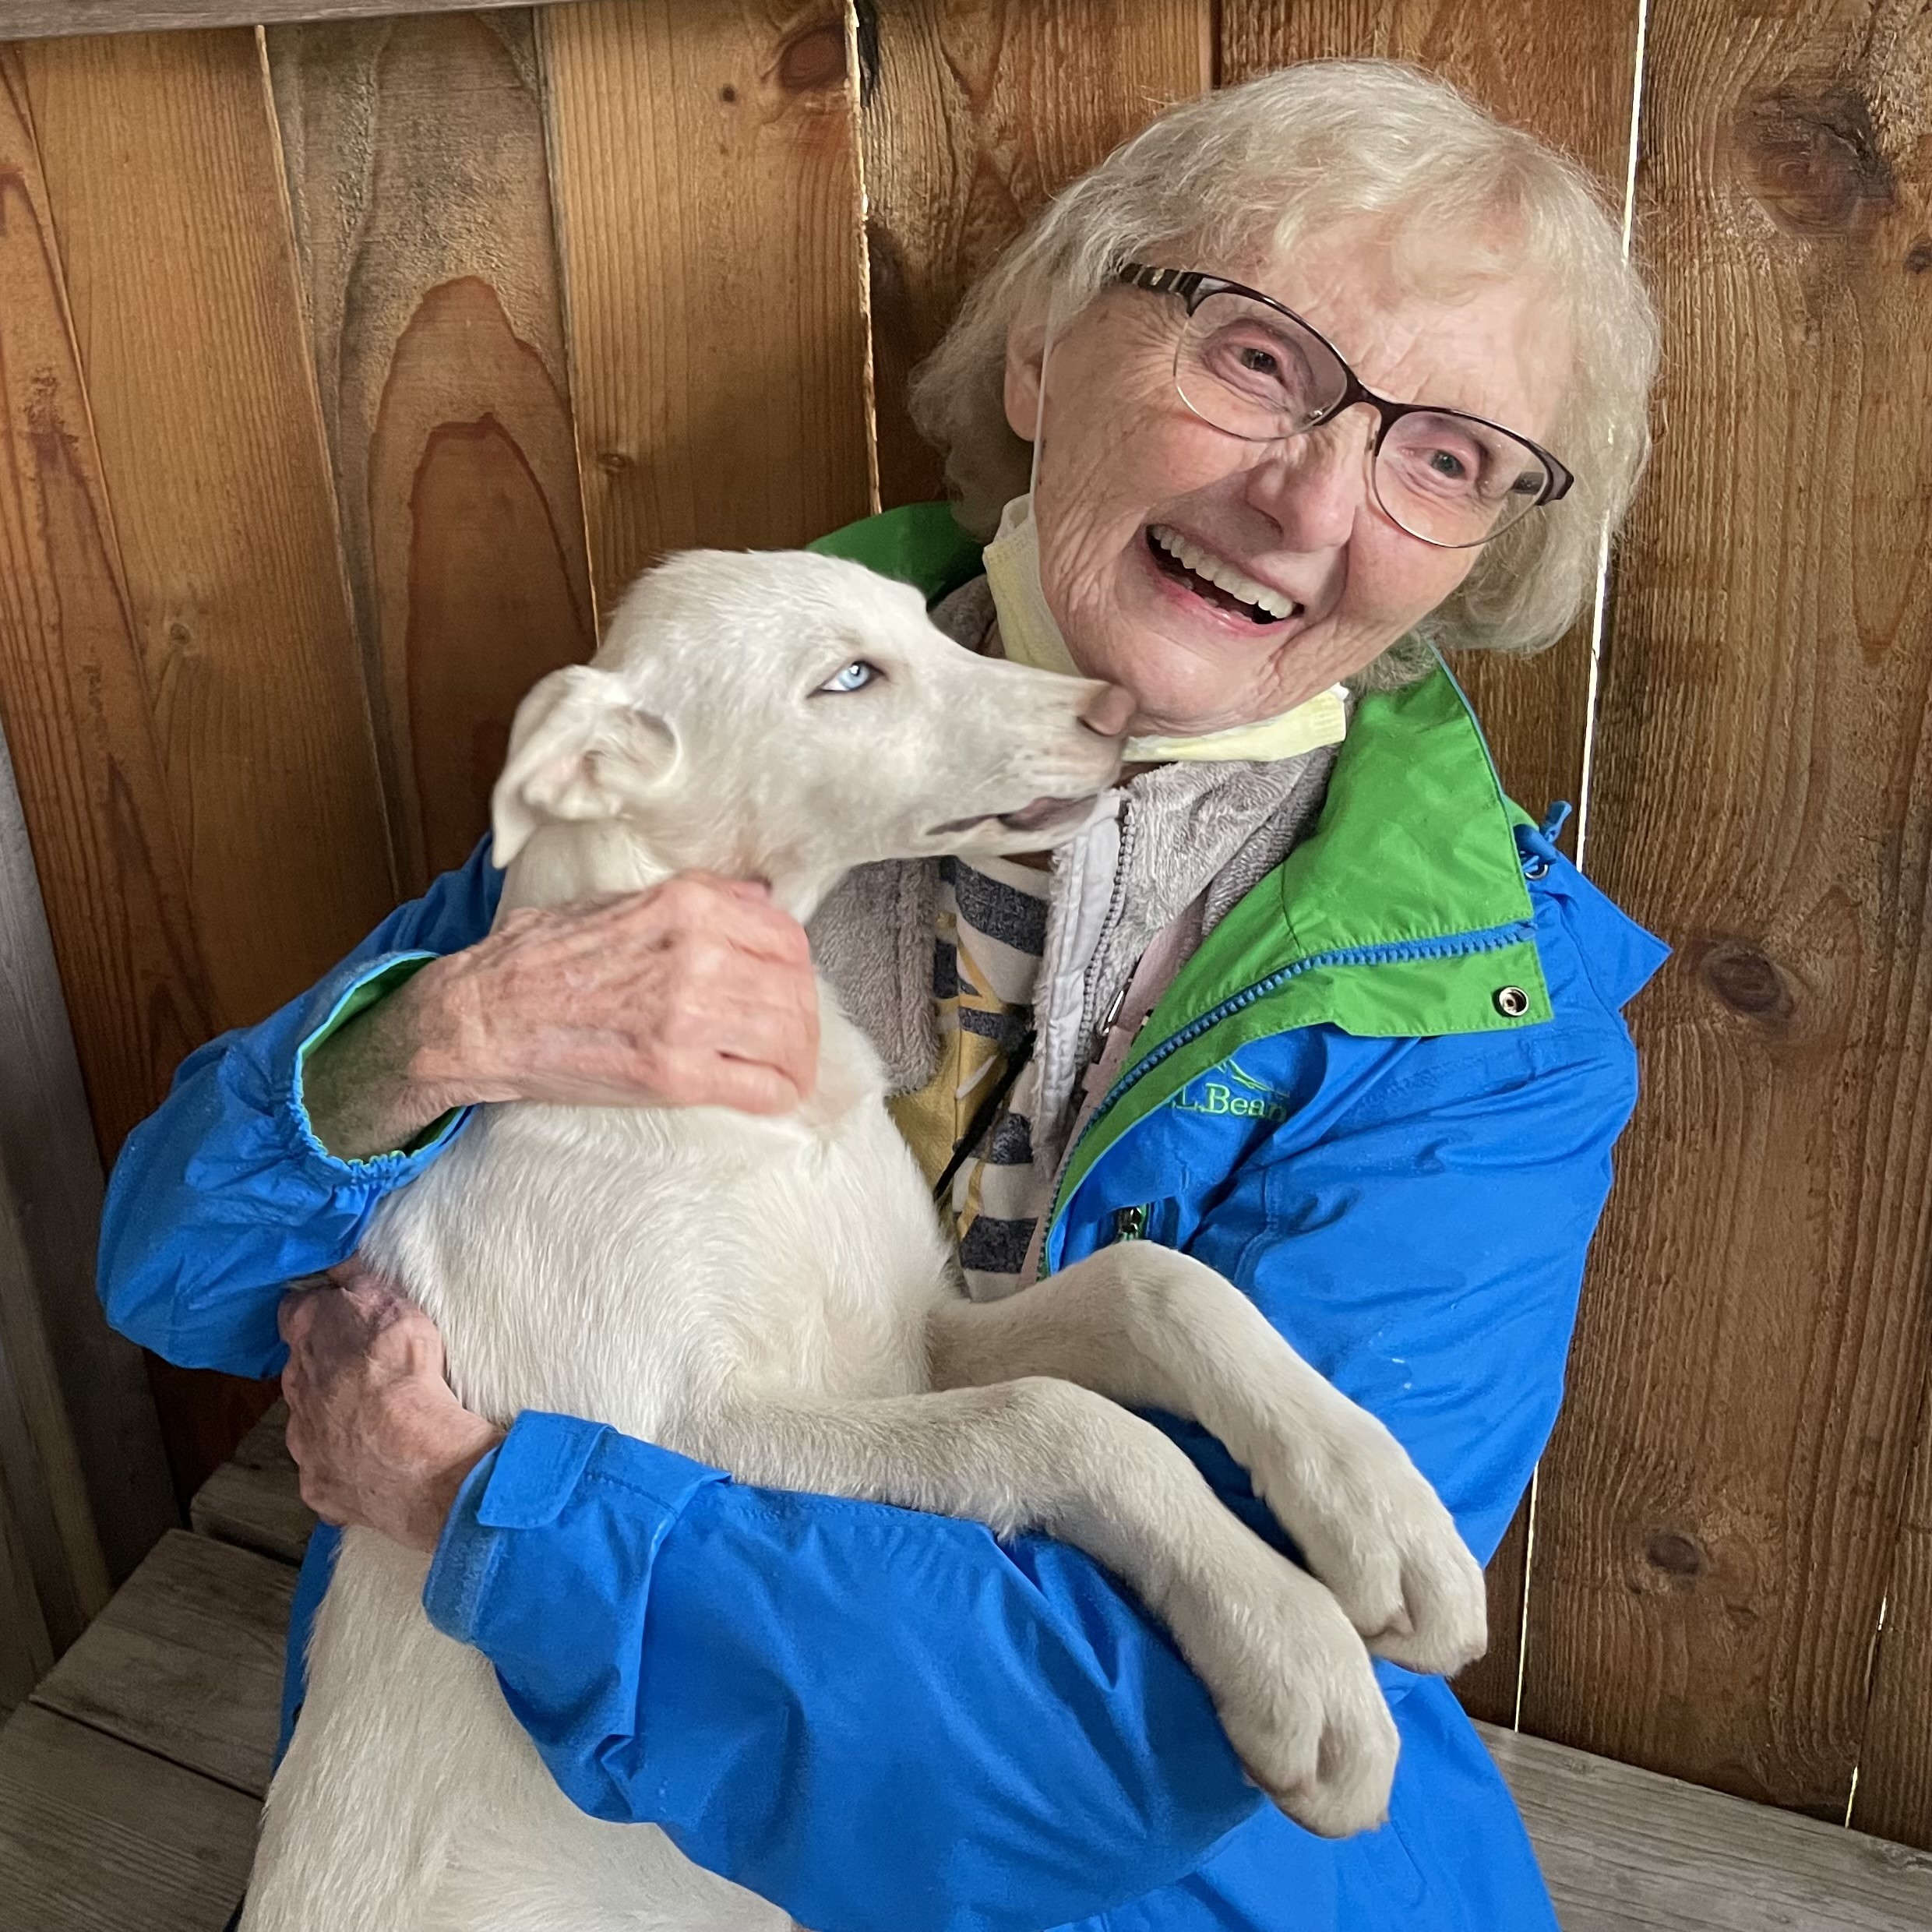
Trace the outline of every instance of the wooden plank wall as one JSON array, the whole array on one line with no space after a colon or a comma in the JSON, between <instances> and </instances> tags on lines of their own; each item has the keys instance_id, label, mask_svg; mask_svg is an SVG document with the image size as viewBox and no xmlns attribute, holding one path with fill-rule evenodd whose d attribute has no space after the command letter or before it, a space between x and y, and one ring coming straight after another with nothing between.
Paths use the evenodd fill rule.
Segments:
<instances>
[{"instance_id":1,"label":"wooden plank wall","mask_svg":"<svg viewBox=\"0 0 1932 1932\"><path fill-rule=\"evenodd\" d=\"M1884 1733L1863 1753L1877 1613L1890 1586L1932 1341L1926 1277L1932 1216L1932 968L1925 899L1931 853L1932 339L1927 331L1932 153L1932 19L1921 5L1782 0L1741 8L1706 2L1652 9L1641 191L1670 350L1659 410L1663 439L1624 554L1597 731L1589 860L1607 889L1678 949L1639 1014L1649 1088L1596 1255L1565 1417L1542 1474L1522 1718L1532 1729L1823 1817L1844 1817L1856 1766L1862 1807L1913 1771L1910 1740ZM1927 1616L1922 1567L1902 1571L1899 1633Z\"/></svg>"},{"instance_id":2,"label":"wooden plank wall","mask_svg":"<svg viewBox=\"0 0 1932 1932\"><path fill-rule=\"evenodd\" d=\"M0 686L102 1148L111 1153L187 1045L284 997L474 839L514 699L534 676L589 649L600 605L666 547L792 542L937 483L904 413L905 383L972 279L1046 197L1166 104L1306 57L1375 55L1419 61L1581 157L1629 213L1669 330L1656 465L1597 610L1534 664L1465 666L1511 789L1532 807L1588 791L1588 868L1677 952L1634 1016L1649 1088L1587 1288L1567 1410L1527 1511L1492 1569L1494 1652L1461 1687L1482 1714L1708 1783L1932 1846L1932 1472L1925 921L1932 481L1932 16L1908 0L584 0L583 4L15 45L0 60L0 401L10 427ZM204 1472L256 1401L162 1384L178 1470Z\"/></svg>"}]
</instances>

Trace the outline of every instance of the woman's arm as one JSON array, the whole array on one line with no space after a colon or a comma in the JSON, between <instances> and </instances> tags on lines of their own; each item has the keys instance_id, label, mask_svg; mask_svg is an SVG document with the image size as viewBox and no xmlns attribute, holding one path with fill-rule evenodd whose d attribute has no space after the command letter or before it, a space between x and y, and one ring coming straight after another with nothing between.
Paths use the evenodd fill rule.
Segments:
<instances>
[{"instance_id":1,"label":"woman's arm","mask_svg":"<svg viewBox=\"0 0 1932 1932\"><path fill-rule=\"evenodd\" d=\"M980 1527L866 1504L745 1488L672 1454L583 1423L530 1414L466 1472L438 1541L425 1605L442 1629L488 1655L512 1707L565 1792L596 1816L661 1824L695 1860L776 1900L803 1922L855 1932L1049 1925L1095 1914L1191 1870L1220 1836L1257 1808L1202 1691L1168 1642L1087 1559L1036 1539L1003 1547ZM1325 1028L1282 1038L1246 1069L1306 1103L1202 1196L1176 1203L1182 1243L1238 1280L1313 1362L1387 1421L1442 1490L1472 1545L1486 1555L1509 1515L1554 1413L1584 1252L1609 1182L1608 1151L1634 1091L1628 1038L1612 1015L1475 1044L1353 1040ZM361 1521L357 1497L393 1489L381 1416L372 1410L335 1432L347 1479L312 1493L323 1509ZM1235 1506L1279 1540L1218 1444L1171 1424ZM1098 1231L1123 1203L1103 1197L1084 1210ZM424 1520L416 1504L390 1500L392 1526ZM1235 1116L1190 1116L1202 1133L1232 1130ZM297 1421L323 1391L310 1386L292 1399ZM460 1459L397 1450L451 1471Z\"/></svg>"},{"instance_id":2,"label":"woman's arm","mask_svg":"<svg viewBox=\"0 0 1932 1932\"><path fill-rule=\"evenodd\" d=\"M366 1217L384 1194L418 1172L461 1124L457 1115L410 1152L397 1140L388 1151L354 1159L331 1151L309 1109L305 1063L332 1033L351 1026L437 957L471 943L488 929L499 885L485 845L458 871L440 877L426 895L394 912L324 981L256 1025L218 1036L185 1060L162 1106L129 1137L114 1167L104 1211L97 1285L111 1324L170 1361L250 1375L274 1373L284 1355L276 1331L276 1306L284 1282L330 1266L351 1251ZM435 1121L446 1101L417 1124Z\"/></svg>"},{"instance_id":3,"label":"woman's arm","mask_svg":"<svg viewBox=\"0 0 1932 1932\"><path fill-rule=\"evenodd\" d=\"M252 1375L275 1373L284 1359L274 1317L283 1284L329 1267L351 1253L375 1204L422 1170L460 1128L469 1103L516 1098L591 1104L726 1104L760 1112L788 1108L811 1084L816 1058L816 992L804 933L753 886L687 875L650 891L583 908L516 913L491 930L501 884L485 844L465 866L390 917L320 985L257 1025L223 1035L188 1058L162 1107L131 1135L116 1163L104 1214L98 1285L112 1324L172 1362Z\"/></svg>"},{"instance_id":4,"label":"woman's arm","mask_svg":"<svg viewBox=\"0 0 1932 1932\"><path fill-rule=\"evenodd\" d=\"M1181 1876L1264 1801L1244 1779L1204 1691L1173 1648L1085 1557L1038 1537L1003 1548L980 1525L869 1504L742 1486L683 1458L587 1423L531 1412L502 1437L461 1409L444 1383L434 1326L366 1276L344 1271L345 1289L305 1290L288 1299L290 1440L312 1507L435 1553L424 1602L441 1629L489 1655L509 1702L568 1796L596 1817L661 1824L692 1859L781 1903L802 1923L849 1932L1038 1932L1121 1904Z\"/></svg>"},{"instance_id":5,"label":"woman's arm","mask_svg":"<svg viewBox=\"0 0 1932 1932\"><path fill-rule=\"evenodd\" d=\"M481 1457L455 1422L448 1451L388 1446L383 1400L334 1432L337 1464L303 1471L324 1511L361 1521L360 1499L393 1492L394 1466L411 1458L441 1473L425 1512L416 1485L382 1504L392 1532L425 1541L450 1490L425 1603L448 1634L480 1647L562 1789L597 1816L660 1823L695 1860L777 1901L804 1923L858 1932L1035 1927L1088 1916L1190 1870L1221 1835L1258 1810L1202 1691L1168 1642L1085 1557L1035 1538L1004 1548L979 1526L828 1498L758 1490L595 1426L531 1414ZM1143 1128L1095 1169L1068 1214L1067 1261L1111 1239L1121 1208L1153 1204L1159 1232L1239 1282L1310 1361L1393 1428L1486 1558L1514 1507L1556 1412L1585 1250L1609 1184L1609 1151L1635 1098L1635 1059L1620 1019L1589 983L1574 943L1547 906L1543 952L1558 1018L1538 1029L1444 1041L1362 1040L1318 1027L1242 1050L1243 1072L1294 1101L1277 1127L1223 1111L1170 1109L1165 1146ZM1170 1423L1232 1507L1279 1539L1220 1444ZM298 1387L291 1409L322 1415L330 1390L386 1386L361 1372ZM1412 1680L1384 1667L1392 1697Z\"/></svg>"}]
</instances>

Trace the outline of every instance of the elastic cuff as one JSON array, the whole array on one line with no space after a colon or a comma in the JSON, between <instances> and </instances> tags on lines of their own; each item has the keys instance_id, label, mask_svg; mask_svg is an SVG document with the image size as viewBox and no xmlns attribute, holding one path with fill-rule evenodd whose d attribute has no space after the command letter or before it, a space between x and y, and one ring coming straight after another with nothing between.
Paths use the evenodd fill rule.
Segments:
<instances>
[{"instance_id":1,"label":"elastic cuff","mask_svg":"<svg viewBox=\"0 0 1932 1932\"><path fill-rule=\"evenodd\" d=\"M345 1179L393 1186L415 1176L459 1130L471 1110L467 1107L451 1109L399 1148L360 1159L347 1160L331 1152L316 1135L305 1104L303 1075L309 1054L361 1013L395 990L441 955L430 951L390 954L368 964L335 990L325 1017L296 1045L284 1098L283 1120L297 1153L323 1165L333 1185Z\"/></svg>"}]
</instances>

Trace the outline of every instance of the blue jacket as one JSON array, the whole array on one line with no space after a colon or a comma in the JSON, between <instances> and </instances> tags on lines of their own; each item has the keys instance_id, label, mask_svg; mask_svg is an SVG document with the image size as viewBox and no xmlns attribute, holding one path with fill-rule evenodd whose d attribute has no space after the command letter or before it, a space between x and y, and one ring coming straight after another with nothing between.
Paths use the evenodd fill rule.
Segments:
<instances>
[{"instance_id":1,"label":"blue jacket","mask_svg":"<svg viewBox=\"0 0 1932 1932\"><path fill-rule=\"evenodd\" d=\"M438 1626L489 1656L512 1708L573 1801L602 1818L656 1822L693 1858L771 1899L820 1932L1020 1932L1077 1923L1116 1932L1546 1932L1555 1923L1510 1797L1447 1685L1380 1666L1403 1741L1389 1824L1339 1844L1302 1832L1246 1783L1202 1690L1163 1634L1085 1557L1038 1537L1003 1546L981 1526L851 1501L757 1490L591 1423L530 1412L465 1482L434 1560L424 1600ZM1619 1009L1664 957L1504 800L1461 695L1444 675L1359 704L1317 830L1225 920L1176 979L1143 1037L1157 1042L1109 1095L1070 1162L1047 1246L1058 1266L1118 1238L1149 1237L1190 1251L1237 1282L1310 1361L1394 1430L1486 1561L1514 1510L1555 1416L1587 1244L1610 1184L1610 1148L1636 1098L1635 1059ZM263 1376L282 1364L274 1317L282 1283L347 1257L377 1201L421 1171L464 1126L458 1115L416 1151L341 1162L311 1131L301 1091L303 1049L414 962L471 944L488 929L499 887L486 847L386 922L311 994L195 1053L116 1165L104 1222L100 1289L115 1325L174 1362ZM335 1539L319 1532L304 1570L290 1652L290 1708ZM1218 1444L1169 1420L1232 1507L1278 1535Z\"/></svg>"}]
</instances>

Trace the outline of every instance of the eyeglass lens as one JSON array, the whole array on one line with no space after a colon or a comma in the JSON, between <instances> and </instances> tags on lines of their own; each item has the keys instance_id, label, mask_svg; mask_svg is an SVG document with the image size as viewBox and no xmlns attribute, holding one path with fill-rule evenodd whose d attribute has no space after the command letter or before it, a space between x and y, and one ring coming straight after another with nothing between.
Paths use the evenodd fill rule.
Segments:
<instances>
[{"instance_id":1,"label":"eyeglass lens","mask_svg":"<svg viewBox=\"0 0 1932 1932\"><path fill-rule=\"evenodd\" d=\"M1217 292L1204 298L1187 319L1176 353L1175 380L1183 401L1201 418L1246 440L1268 441L1299 435L1320 420L1345 393L1349 372L1324 340L1287 316L1239 294ZM1396 418L1380 439L1372 472L1377 498L1383 509L1404 529L1432 544L1464 548L1489 541L1537 506L1549 480L1546 467L1534 448L1507 432L1454 411L1417 411Z\"/></svg>"}]
</instances>

